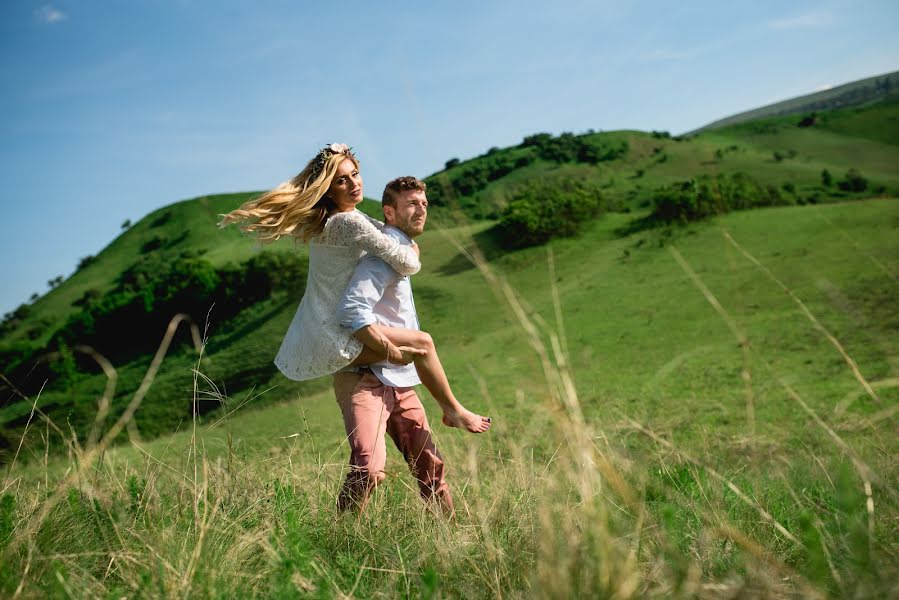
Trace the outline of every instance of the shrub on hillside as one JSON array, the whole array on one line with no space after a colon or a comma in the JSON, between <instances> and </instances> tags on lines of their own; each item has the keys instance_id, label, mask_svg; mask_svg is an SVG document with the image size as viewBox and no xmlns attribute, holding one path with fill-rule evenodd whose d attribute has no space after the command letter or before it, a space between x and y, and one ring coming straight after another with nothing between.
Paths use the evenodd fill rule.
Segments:
<instances>
[{"instance_id":1,"label":"shrub on hillside","mask_svg":"<svg viewBox=\"0 0 899 600\"><path fill-rule=\"evenodd\" d=\"M172 219L173 214L171 210L167 210L158 216L151 222L150 227L154 228L162 226L168 223Z\"/></svg>"},{"instance_id":2,"label":"shrub on hillside","mask_svg":"<svg viewBox=\"0 0 899 600\"><path fill-rule=\"evenodd\" d=\"M581 139L579 145L577 159L580 162L591 164L614 160L627 154L629 147L626 141L623 140L617 143L602 140L590 139Z\"/></svg>"},{"instance_id":3,"label":"shrub on hillside","mask_svg":"<svg viewBox=\"0 0 899 600\"><path fill-rule=\"evenodd\" d=\"M459 172L451 181L452 190L459 196L469 196L485 188L489 183L507 175L516 169L527 165L535 158L531 153L519 155L495 152L490 155L471 162L462 168ZM436 200L436 204L442 204L443 196L440 190L441 186L431 185L428 190L429 200Z\"/></svg>"},{"instance_id":4,"label":"shrub on hillside","mask_svg":"<svg viewBox=\"0 0 899 600\"><path fill-rule=\"evenodd\" d=\"M92 255L88 255L81 258L78 263L76 269L79 271L94 263L96 261L96 257Z\"/></svg>"},{"instance_id":5,"label":"shrub on hillside","mask_svg":"<svg viewBox=\"0 0 899 600\"><path fill-rule=\"evenodd\" d=\"M526 147L532 146L539 147L543 146L547 142L552 139L552 135L548 133L537 133L525 137L522 142L521 146Z\"/></svg>"},{"instance_id":6,"label":"shrub on hillside","mask_svg":"<svg viewBox=\"0 0 899 600\"><path fill-rule=\"evenodd\" d=\"M743 210L756 207L787 204L777 187L761 185L743 172L730 174L720 174L714 177L703 176L659 188L653 194L653 210L647 219L651 222L670 223L687 223L734 210Z\"/></svg>"},{"instance_id":7,"label":"shrub on hillside","mask_svg":"<svg viewBox=\"0 0 899 600\"><path fill-rule=\"evenodd\" d=\"M168 240L167 236L161 235L154 235L141 246L140 252L143 254L147 254L159 249L168 243Z\"/></svg>"},{"instance_id":8,"label":"shrub on hillside","mask_svg":"<svg viewBox=\"0 0 899 600\"><path fill-rule=\"evenodd\" d=\"M545 160L558 163L573 162L581 162L592 164L616 159L626 154L628 147L625 141L614 143L601 138L597 139L593 136L576 136L569 132L564 132L557 137L544 133L536 134L524 138L522 146L536 148L540 157Z\"/></svg>"},{"instance_id":9,"label":"shrub on hillside","mask_svg":"<svg viewBox=\"0 0 899 600\"><path fill-rule=\"evenodd\" d=\"M815 125L817 121L817 113L814 112L805 116L800 120L797 126L801 128L805 128L810 127Z\"/></svg>"},{"instance_id":10,"label":"shrub on hillside","mask_svg":"<svg viewBox=\"0 0 899 600\"><path fill-rule=\"evenodd\" d=\"M233 317L242 309L282 291L294 296L301 293L306 279L306 262L292 253L262 252L240 265L231 264L218 269L195 253L186 252L174 258L155 254L143 257L121 274L114 289L101 297L96 290L88 290L76 304L82 308L52 337L51 346L86 344L94 346L103 353L127 357L151 351L158 343L170 319L177 313L187 313L195 323L204 324L211 307L215 304L214 323L221 323Z\"/></svg>"},{"instance_id":11,"label":"shrub on hillside","mask_svg":"<svg viewBox=\"0 0 899 600\"><path fill-rule=\"evenodd\" d=\"M72 306L87 307L97 302L102 297L102 293L99 289L91 288L85 291L80 298L72 302Z\"/></svg>"},{"instance_id":12,"label":"shrub on hillside","mask_svg":"<svg viewBox=\"0 0 899 600\"><path fill-rule=\"evenodd\" d=\"M524 138L518 149L503 151L496 147L490 148L485 155L471 161L440 180L427 179L429 201L436 206L446 205L449 198L473 197L493 182L539 159L559 164L575 162L594 164L619 158L627 154L628 146L625 140L612 141L590 135L578 135L566 132L555 137L548 133L537 133ZM470 208L474 216L489 217L493 211L477 210L477 203L462 202L463 206ZM461 165L457 159L452 159L445 164L447 169Z\"/></svg>"},{"instance_id":13,"label":"shrub on hillside","mask_svg":"<svg viewBox=\"0 0 899 600\"><path fill-rule=\"evenodd\" d=\"M31 315L33 308L27 304L21 304L16 309L5 314L3 316L2 322L0 322L0 336L6 336L14 330L26 319Z\"/></svg>"},{"instance_id":14,"label":"shrub on hillside","mask_svg":"<svg viewBox=\"0 0 899 600\"><path fill-rule=\"evenodd\" d=\"M518 248L542 244L555 237L564 237L574 235L588 222L600 214L602 207L602 202L599 190L578 180L556 178L531 182L518 190L503 213L497 228L498 237L507 247Z\"/></svg>"},{"instance_id":15,"label":"shrub on hillside","mask_svg":"<svg viewBox=\"0 0 899 600\"><path fill-rule=\"evenodd\" d=\"M844 191L853 192L862 192L866 190L868 186L868 180L856 169L851 167L847 172L843 180L838 183L839 188Z\"/></svg>"}]
</instances>

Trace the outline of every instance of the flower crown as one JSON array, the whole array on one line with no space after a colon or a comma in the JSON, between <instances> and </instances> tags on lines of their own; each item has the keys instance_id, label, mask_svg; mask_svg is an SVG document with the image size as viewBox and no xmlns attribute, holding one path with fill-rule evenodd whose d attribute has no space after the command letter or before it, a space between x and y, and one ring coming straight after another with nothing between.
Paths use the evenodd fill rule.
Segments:
<instances>
[{"instance_id":1,"label":"flower crown","mask_svg":"<svg viewBox=\"0 0 899 600\"><path fill-rule=\"evenodd\" d=\"M332 156L338 154L343 154L349 157L353 157L352 148L342 143L332 143L322 149L316 158L313 166L312 175L313 178L318 177L327 161Z\"/></svg>"}]
</instances>

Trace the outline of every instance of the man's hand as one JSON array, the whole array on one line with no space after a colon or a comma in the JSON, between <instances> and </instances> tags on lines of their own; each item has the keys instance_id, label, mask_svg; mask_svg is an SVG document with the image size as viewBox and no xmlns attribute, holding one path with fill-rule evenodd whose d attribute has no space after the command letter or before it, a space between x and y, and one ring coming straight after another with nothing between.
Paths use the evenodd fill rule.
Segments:
<instances>
[{"instance_id":1,"label":"man's hand","mask_svg":"<svg viewBox=\"0 0 899 600\"><path fill-rule=\"evenodd\" d=\"M401 365L407 365L414 361L416 356L424 356L428 354L426 350L405 346L396 346L390 343L387 347L388 356L386 361L390 364Z\"/></svg>"}]
</instances>

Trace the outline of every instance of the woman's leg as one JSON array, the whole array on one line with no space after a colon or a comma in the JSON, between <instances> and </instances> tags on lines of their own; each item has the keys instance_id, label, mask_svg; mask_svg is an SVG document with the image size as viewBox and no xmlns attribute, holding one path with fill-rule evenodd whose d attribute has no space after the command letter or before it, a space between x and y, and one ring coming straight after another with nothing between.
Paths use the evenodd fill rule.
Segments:
<instances>
[{"instance_id":1,"label":"woman's leg","mask_svg":"<svg viewBox=\"0 0 899 600\"><path fill-rule=\"evenodd\" d=\"M419 377L424 385L434 397L443 410L443 423L448 426L461 428L471 432L480 433L490 428L491 422L489 418L478 415L464 408L454 395L436 351L433 340L428 333L417 330L395 328L379 325L380 329L393 345L400 347L409 347L425 350L427 354L415 356L414 361ZM359 365L382 361L385 357L385 352L370 350L367 346L353 364Z\"/></svg>"}]
</instances>

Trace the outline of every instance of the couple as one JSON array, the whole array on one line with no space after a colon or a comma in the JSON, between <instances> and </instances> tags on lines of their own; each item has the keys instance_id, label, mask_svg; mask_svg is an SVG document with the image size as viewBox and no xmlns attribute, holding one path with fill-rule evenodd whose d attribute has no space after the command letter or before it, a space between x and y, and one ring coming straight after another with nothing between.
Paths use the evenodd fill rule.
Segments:
<instances>
[{"instance_id":1,"label":"couple","mask_svg":"<svg viewBox=\"0 0 899 600\"><path fill-rule=\"evenodd\" d=\"M444 476L443 463L432 440L424 410L413 386L422 382L443 409L442 423L478 434L490 428L490 420L465 409L454 396L430 335L419 330L409 277L420 270L419 249L414 240L424 229L427 213L426 183L412 177L399 177L385 187L382 203L386 226L356 210L364 195L358 160L346 144L332 144L322 149L297 176L224 216L220 226L235 222L265 244L288 234L309 243L309 267L306 291L274 362L284 375L297 381L333 374L335 394L343 416L350 449L350 470L338 498L339 509L364 508L371 491L383 478L386 459L385 431L389 434L409 464L424 498L436 500L447 515L453 513L453 503Z\"/></svg>"}]
</instances>

